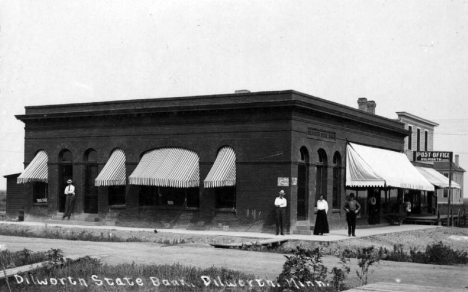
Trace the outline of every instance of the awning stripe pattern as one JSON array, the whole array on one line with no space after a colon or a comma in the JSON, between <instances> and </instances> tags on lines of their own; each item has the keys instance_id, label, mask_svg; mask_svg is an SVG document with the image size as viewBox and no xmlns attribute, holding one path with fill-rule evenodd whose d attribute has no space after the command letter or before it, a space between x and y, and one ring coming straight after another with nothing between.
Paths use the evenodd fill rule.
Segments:
<instances>
[{"instance_id":1,"label":"awning stripe pattern","mask_svg":"<svg viewBox=\"0 0 468 292\"><path fill-rule=\"evenodd\" d=\"M236 186L236 156L234 151L229 147L223 147L219 152L213 165L204 182L204 188L212 188L230 186Z\"/></svg>"},{"instance_id":2,"label":"awning stripe pattern","mask_svg":"<svg viewBox=\"0 0 468 292\"><path fill-rule=\"evenodd\" d=\"M420 167L416 166L416 169L432 184L440 188L449 188L449 178L448 178L436 170L432 168ZM452 180L451 185L452 188L461 189L460 185Z\"/></svg>"},{"instance_id":3,"label":"awning stripe pattern","mask_svg":"<svg viewBox=\"0 0 468 292\"><path fill-rule=\"evenodd\" d=\"M17 179L17 184L22 184L30 182L43 182L48 183L48 154L44 151L39 151L34 158L22 173Z\"/></svg>"},{"instance_id":4,"label":"awning stripe pattern","mask_svg":"<svg viewBox=\"0 0 468 292\"><path fill-rule=\"evenodd\" d=\"M421 175L411 163L405 154L387 150L350 143L347 145L346 170L346 186L353 187L392 187L430 191L434 191L434 186Z\"/></svg>"},{"instance_id":5,"label":"awning stripe pattern","mask_svg":"<svg viewBox=\"0 0 468 292\"><path fill-rule=\"evenodd\" d=\"M117 149L112 152L110 157L106 163L104 167L95 180L95 186L107 186L126 185L126 165L125 167L126 158L125 154L122 149Z\"/></svg>"},{"instance_id":6,"label":"awning stripe pattern","mask_svg":"<svg viewBox=\"0 0 468 292\"><path fill-rule=\"evenodd\" d=\"M191 151L179 148L161 148L145 153L134 171L129 177L129 184L134 185L156 186L184 188L195 187L199 187L199 158L197 154Z\"/></svg>"}]
</instances>

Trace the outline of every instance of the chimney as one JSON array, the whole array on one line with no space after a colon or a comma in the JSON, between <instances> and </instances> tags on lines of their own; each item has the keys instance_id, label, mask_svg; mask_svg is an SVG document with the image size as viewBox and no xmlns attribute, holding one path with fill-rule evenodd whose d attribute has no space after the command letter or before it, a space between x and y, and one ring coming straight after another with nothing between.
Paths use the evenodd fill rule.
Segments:
<instances>
[{"instance_id":1,"label":"chimney","mask_svg":"<svg viewBox=\"0 0 468 292\"><path fill-rule=\"evenodd\" d=\"M368 101L367 104L367 112L372 113L370 114L375 114L376 102L374 101Z\"/></svg>"},{"instance_id":2,"label":"chimney","mask_svg":"<svg viewBox=\"0 0 468 292\"><path fill-rule=\"evenodd\" d=\"M235 90L235 93L239 94L246 93L250 93L250 90L242 89L240 90Z\"/></svg>"},{"instance_id":3,"label":"chimney","mask_svg":"<svg viewBox=\"0 0 468 292\"><path fill-rule=\"evenodd\" d=\"M358 109L365 112L367 111L367 98L363 97L362 98L358 98Z\"/></svg>"},{"instance_id":4,"label":"chimney","mask_svg":"<svg viewBox=\"0 0 468 292\"><path fill-rule=\"evenodd\" d=\"M456 167L459 167L459 156L457 153L455 156L455 163Z\"/></svg>"}]
</instances>

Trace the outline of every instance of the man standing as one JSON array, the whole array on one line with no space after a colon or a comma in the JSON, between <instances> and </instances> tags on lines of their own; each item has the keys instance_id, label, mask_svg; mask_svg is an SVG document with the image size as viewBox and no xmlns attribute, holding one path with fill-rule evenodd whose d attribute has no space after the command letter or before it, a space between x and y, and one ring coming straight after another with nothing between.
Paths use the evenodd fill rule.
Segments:
<instances>
[{"instance_id":1,"label":"man standing","mask_svg":"<svg viewBox=\"0 0 468 292\"><path fill-rule=\"evenodd\" d=\"M347 213L346 212L346 216L348 227L348 236L356 236L355 234L356 222L357 213L358 213L361 207L359 203L355 200L355 196L352 192L349 197L350 197L350 200L345 204L344 209Z\"/></svg>"},{"instance_id":2,"label":"man standing","mask_svg":"<svg viewBox=\"0 0 468 292\"><path fill-rule=\"evenodd\" d=\"M278 235L280 230L281 231L281 235L284 235L283 229L285 224L285 212L287 205L287 201L284 197L285 191L284 193L284 189L279 192L279 197L276 198L274 203L276 208L276 235Z\"/></svg>"},{"instance_id":3,"label":"man standing","mask_svg":"<svg viewBox=\"0 0 468 292\"><path fill-rule=\"evenodd\" d=\"M75 188L72 184L72 180L70 179L67 181L68 185L65 189L64 193L66 197L65 208L64 214L62 220L64 220L67 216L69 221L74 208L75 194Z\"/></svg>"}]
</instances>

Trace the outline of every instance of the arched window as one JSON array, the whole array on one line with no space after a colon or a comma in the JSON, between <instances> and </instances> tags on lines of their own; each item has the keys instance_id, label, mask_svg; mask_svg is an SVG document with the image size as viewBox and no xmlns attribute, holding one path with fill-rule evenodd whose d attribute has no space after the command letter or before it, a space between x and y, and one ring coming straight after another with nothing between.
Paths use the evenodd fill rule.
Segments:
<instances>
[{"instance_id":1,"label":"arched window","mask_svg":"<svg viewBox=\"0 0 468 292\"><path fill-rule=\"evenodd\" d=\"M317 162L316 169L316 200L321 196L323 196L326 201L327 199L327 179L328 173L327 175L328 158L326 153L324 149L319 149L318 152L319 161Z\"/></svg>"},{"instance_id":2,"label":"arched window","mask_svg":"<svg viewBox=\"0 0 468 292\"><path fill-rule=\"evenodd\" d=\"M333 200L332 205L334 209L339 209L340 207L341 201L340 203L341 195L341 179L342 161L341 156L339 152L335 152L333 159Z\"/></svg>"},{"instance_id":3,"label":"arched window","mask_svg":"<svg viewBox=\"0 0 468 292\"><path fill-rule=\"evenodd\" d=\"M65 149L60 152L59 157L59 187L58 192L59 212L64 212L65 208L65 197L63 194L68 180L73 180L73 157L72 152L67 149Z\"/></svg>"},{"instance_id":4,"label":"arched window","mask_svg":"<svg viewBox=\"0 0 468 292\"><path fill-rule=\"evenodd\" d=\"M84 199L84 213L98 213L98 189L95 185L95 180L98 174L97 152L93 149L88 149L85 153L84 157L85 169L85 176Z\"/></svg>"},{"instance_id":5,"label":"arched window","mask_svg":"<svg viewBox=\"0 0 468 292\"><path fill-rule=\"evenodd\" d=\"M298 164L297 191L297 220L306 220L308 217L308 196L309 190L308 192L309 178L309 155L308 151L306 147L301 147L300 152Z\"/></svg>"}]
</instances>

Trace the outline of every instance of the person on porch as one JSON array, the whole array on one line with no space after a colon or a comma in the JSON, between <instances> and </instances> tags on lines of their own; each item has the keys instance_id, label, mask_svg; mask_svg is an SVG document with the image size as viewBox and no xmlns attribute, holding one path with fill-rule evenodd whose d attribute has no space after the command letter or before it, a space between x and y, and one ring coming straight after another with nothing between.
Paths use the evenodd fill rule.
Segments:
<instances>
[{"instance_id":1,"label":"person on porch","mask_svg":"<svg viewBox=\"0 0 468 292\"><path fill-rule=\"evenodd\" d=\"M326 200L324 200L323 195L320 195L319 199L317 202L317 213L316 220L314 228L314 235L322 235L325 233L329 233L329 227L327 218L328 208L328 204Z\"/></svg>"},{"instance_id":2,"label":"person on porch","mask_svg":"<svg viewBox=\"0 0 468 292\"><path fill-rule=\"evenodd\" d=\"M73 183L71 179L67 180L68 185L65 189L64 193L66 197L65 208L64 214L62 220L64 220L67 216L69 221L74 209L75 195L75 187L71 184Z\"/></svg>"}]
</instances>

